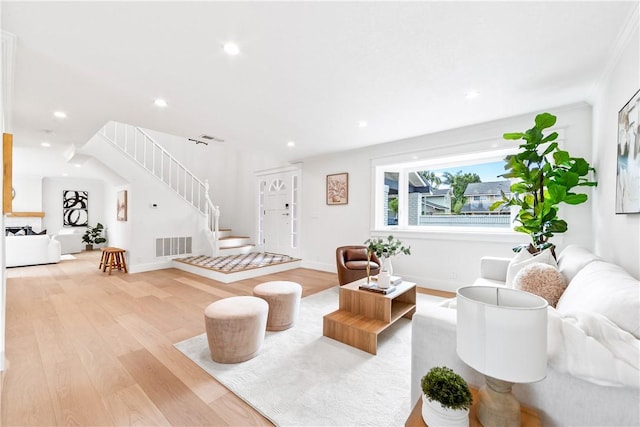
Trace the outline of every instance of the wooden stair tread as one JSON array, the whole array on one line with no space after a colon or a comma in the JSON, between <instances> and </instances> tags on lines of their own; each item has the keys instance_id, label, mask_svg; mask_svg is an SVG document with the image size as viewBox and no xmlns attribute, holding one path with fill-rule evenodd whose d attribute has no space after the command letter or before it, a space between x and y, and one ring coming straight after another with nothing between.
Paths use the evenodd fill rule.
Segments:
<instances>
[{"instance_id":1,"label":"wooden stair tread","mask_svg":"<svg viewBox=\"0 0 640 427\"><path fill-rule=\"evenodd\" d=\"M240 239L248 239L251 237L245 236L229 236L225 237L222 237L217 240L223 240Z\"/></svg>"}]
</instances>

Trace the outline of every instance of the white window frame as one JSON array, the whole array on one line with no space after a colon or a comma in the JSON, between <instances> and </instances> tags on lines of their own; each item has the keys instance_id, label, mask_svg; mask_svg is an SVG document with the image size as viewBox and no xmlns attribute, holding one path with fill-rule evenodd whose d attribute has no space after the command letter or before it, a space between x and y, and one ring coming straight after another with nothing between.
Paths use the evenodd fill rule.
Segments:
<instances>
[{"instance_id":1,"label":"white window frame","mask_svg":"<svg viewBox=\"0 0 640 427\"><path fill-rule=\"evenodd\" d=\"M516 153L521 140L513 141L498 139L497 138L436 147L430 149L371 159L372 184L371 233L380 235L393 231L394 235L410 238L440 238L448 240L474 240L503 241L521 243L523 234L513 231L513 218L517 208L513 208L511 214L511 227L498 228L493 227L425 226L409 226L405 208L408 195L407 177L409 172L424 170L433 170L503 160L506 155ZM384 172L399 172L398 193L398 225L384 225L382 204L383 194L380 190L384 184ZM564 138L564 129L553 129L549 132L556 131L559 135L557 141L562 149ZM562 215L562 207L558 214Z\"/></svg>"}]
</instances>

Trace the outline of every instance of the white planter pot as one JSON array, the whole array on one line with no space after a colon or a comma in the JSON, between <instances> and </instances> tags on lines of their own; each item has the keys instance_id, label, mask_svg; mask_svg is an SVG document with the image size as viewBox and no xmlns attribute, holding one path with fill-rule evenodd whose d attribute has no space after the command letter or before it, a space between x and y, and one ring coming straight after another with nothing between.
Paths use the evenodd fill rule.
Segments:
<instances>
[{"instance_id":1,"label":"white planter pot","mask_svg":"<svg viewBox=\"0 0 640 427\"><path fill-rule=\"evenodd\" d=\"M422 396L422 418L429 427L449 426L464 427L469 427L469 410L467 409L454 410L442 407L440 403L436 401L429 401L423 393Z\"/></svg>"}]
</instances>

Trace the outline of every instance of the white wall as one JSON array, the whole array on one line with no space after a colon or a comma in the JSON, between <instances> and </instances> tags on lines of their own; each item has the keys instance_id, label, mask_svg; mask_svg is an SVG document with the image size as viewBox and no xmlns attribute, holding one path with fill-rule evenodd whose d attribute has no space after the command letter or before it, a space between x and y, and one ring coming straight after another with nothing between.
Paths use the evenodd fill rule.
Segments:
<instances>
[{"instance_id":1,"label":"white wall","mask_svg":"<svg viewBox=\"0 0 640 427\"><path fill-rule=\"evenodd\" d=\"M394 234L412 247L412 256L398 256L393 259L394 271L426 287L453 291L459 286L472 283L479 274L479 258L486 255L499 256L512 256L511 248L517 244L530 242L528 235L517 233L499 236L482 234L436 233L416 233L396 231L377 231L372 229L372 162L376 159L404 156L409 160L414 153L440 155L466 151L465 143L490 146L493 142L502 140L502 133L523 131L533 126L537 111L530 114L448 131L305 160L303 165L302 236L303 266L335 272L335 248L342 245L363 243L371 234L379 235ZM564 146L572 155L584 157L591 162L591 108L585 104L546 109L558 117L557 129L564 131ZM589 247L593 246L591 211L591 200L583 205L566 207L561 214L569 223L569 232L555 237L554 242L561 248L570 243L576 243ZM348 205L328 206L325 202L325 184L326 174L349 172L349 201Z\"/></svg>"},{"instance_id":2,"label":"white wall","mask_svg":"<svg viewBox=\"0 0 640 427\"><path fill-rule=\"evenodd\" d=\"M63 223L63 215L62 198L64 190L88 191L88 221L90 226L94 226L99 222L104 225L105 221L105 199L104 182L98 180L88 179L57 177L47 177L42 180L42 208L45 214L43 221L43 228L47 229L47 234L54 235L64 228Z\"/></svg>"},{"instance_id":3,"label":"white wall","mask_svg":"<svg viewBox=\"0 0 640 427\"><path fill-rule=\"evenodd\" d=\"M15 212L37 212L42 211L42 176L24 175L15 175L12 183L15 191L15 197L12 204L12 210Z\"/></svg>"},{"instance_id":4,"label":"white wall","mask_svg":"<svg viewBox=\"0 0 640 427\"><path fill-rule=\"evenodd\" d=\"M614 51L619 55L609 73L598 88L594 101L594 134L593 155L598 173L599 184L594 195L595 202L593 206L595 246L595 252L600 256L622 266L634 276L640 279L640 214L615 214L617 146L617 122L618 112L640 87L640 53L638 22L636 18L634 26L628 29L619 50Z\"/></svg>"}]
</instances>

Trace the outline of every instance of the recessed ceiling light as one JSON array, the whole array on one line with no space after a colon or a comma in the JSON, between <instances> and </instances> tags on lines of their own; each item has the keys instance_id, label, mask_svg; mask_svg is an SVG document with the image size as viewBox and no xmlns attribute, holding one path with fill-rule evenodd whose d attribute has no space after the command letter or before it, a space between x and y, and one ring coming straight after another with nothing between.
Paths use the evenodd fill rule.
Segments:
<instances>
[{"instance_id":1,"label":"recessed ceiling light","mask_svg":"<svg viewBox=\"0 0 640 427\"><path fill-rule=\"evenodd\" d=\"M62 176L66 177L67 175L68 177L68 173L63 173Z\"/></svg>"},{"instance_id":2,"label":"recessed ceiling light","mask_svg":"<svg viewBox=\"0 0 640 427\"><path fill-rule=\"evenodd\" d=\"M240 52L239 46L235 43L231 42L228 42L223 44L223 50L229 55L234 56L239 54Z\"/></svg>"},{"instance_id":3,"label":"recessed ceiling light","mask_svg":"<svg viewBox=\"0 0 640 427\"><path fill-rule=\"evenodd\" d=\"M47 148L51 146L52 145L48 142L44 141L43 143L42 141L40 145L43 147L46 147Z\"/></svg>"},{"instance_id":4,"label":"recessed ceiling light","mask_svg":"<svg viewBox=\"0 0 640 427\"><path fill-rule=\"evenodd\" d=\"M154 105L156 105L158 107L167 107L167 102L164 100L159 98L154 100Z\"/></svg>"},{"instance_id":5,"label":"recessed ceiling light","mask_svg":"<svg viewBox=\"0 0 640 427\"><path fill-rule=\"evenodd\" d=\"M66 113L62 111L56 111L52 114L57 118L59 118L63 119L67 117Z\"/></svg>"},{"instance_id":6,"label":"recessed ceiling light","mask_svg":"<svg viewBox=\"0 0 640 427\"><path fill-rule=\"evenodd\" d=\"M479 92L477 91L470 91L465 94L466 99L473 99L479 96Z\"/></svg>"},{"instance_id":7,"label":"recessed ceiling light","mask_svg":"<svg viewBox=\"0 0 640 427\"><path fill-rule=\"evenodd\" d=\"M362 128L369 126L367 125L369 124L365 121L359 121L358 124L359 127Z\"/></svg>"},{"instance_id":8,"label":"recessed ceiling light","mask_svg":"<svg viewBox=\"0 0 640 427\"><path fill-rule=\"evenodd\" d=\"M293 141L289 141L287 144L288 147L293 147L295 146L295 142Z\"/></svg>"},{"instance_id":9,"label":"recessed ceiling light","mask_svg":"<svg viewBox=\"0 0 640 427\"><path fill-rule=\"evenodd\" d=\"M81 164L77 164L77 163L73 165L77 168L79 168L83 166Z\"/></svg>"},{"instance_id":10,"label":"recessed ceiling light","mask_svg":"<svg viewBox=\"0 0 640 427\"><path fill-rule=\"evenodd\" d=\"M416 160L420 158L419 157L415 155L413 157L412 155L412 160Z\"/></svg>"}]
</instances>

